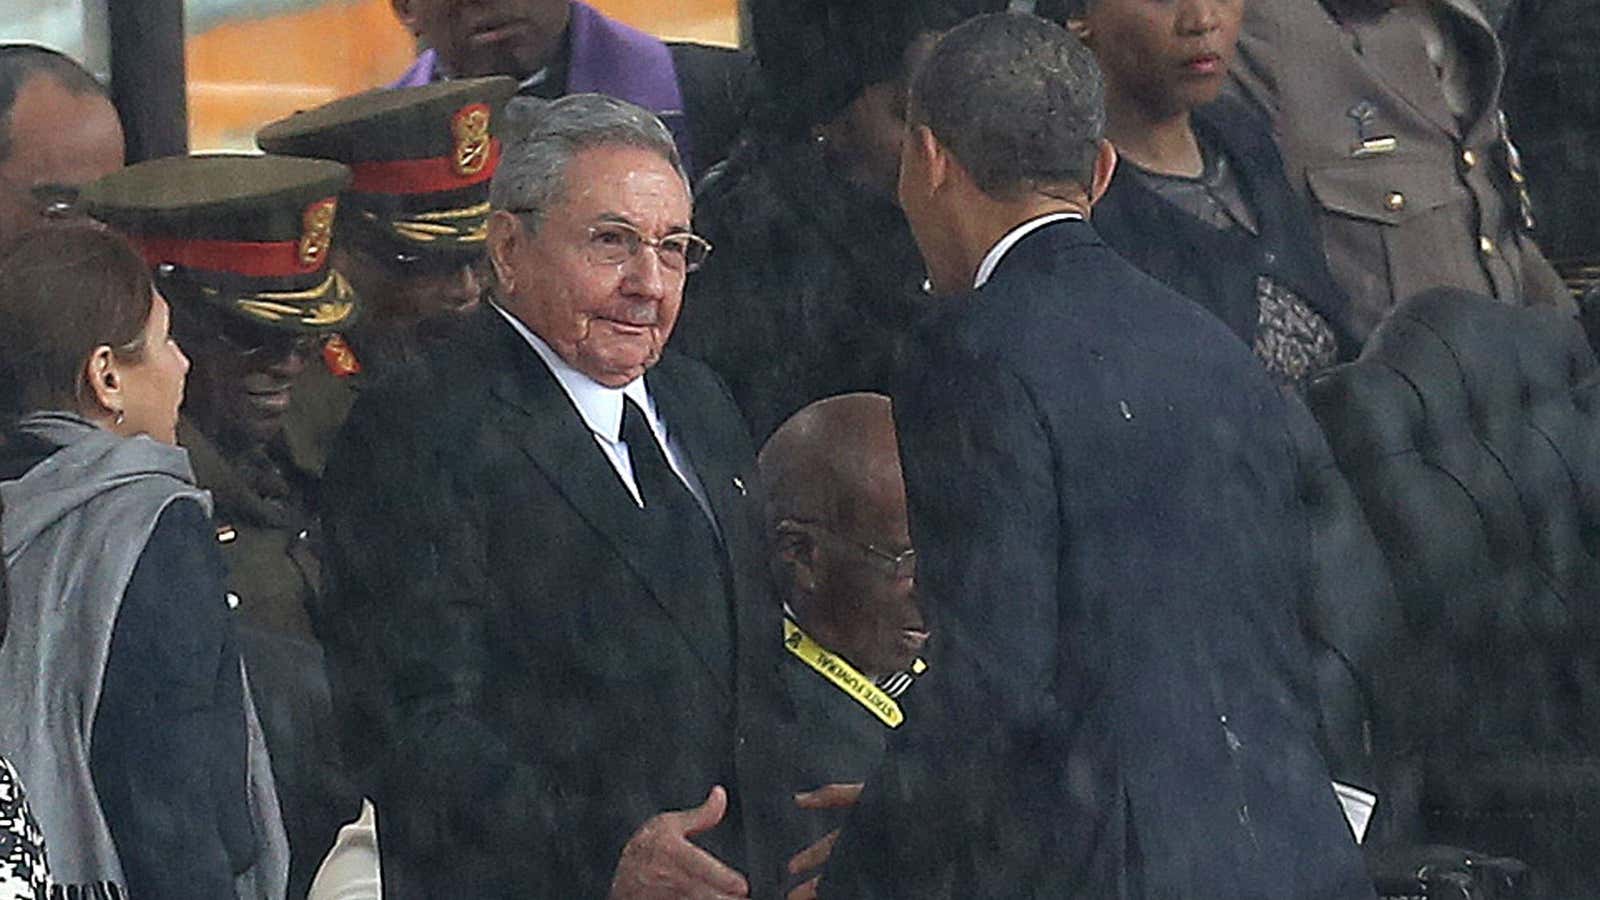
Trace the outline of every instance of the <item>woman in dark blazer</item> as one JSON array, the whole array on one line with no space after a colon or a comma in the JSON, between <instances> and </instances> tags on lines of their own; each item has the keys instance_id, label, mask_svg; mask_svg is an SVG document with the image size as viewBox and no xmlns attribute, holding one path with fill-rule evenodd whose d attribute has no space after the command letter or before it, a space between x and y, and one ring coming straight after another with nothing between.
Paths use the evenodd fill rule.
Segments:
<instances>
[{"instance_id":1,"label":"woman in dark blazer","mask_svg":"<svg viewBox=\"0 0 1600 900\"><path fill-rule=\"evenodd\" d=\"M1290 189L1268 123L1237 99L1218 98L1231 65L1245 0L1196 0L1184 3L1152 4L1138 0L1058 0L1048 12L1074 30L1095 53L1105 75L1108 134L1121 158L1110 187L1093 210L1093 224L1105 241L1141 269L1208 309L1253 348L1261 362L1281 383L1298 387L1319 369L1355 355L1359 348L1349 329L1345 299L1329 273L1309 215Z\"/></svg>"},{"instance_id":2,"label":"woman in dark blazer","mask_svg":"<svg viewBox=\"0 0 1600 900\"><path fill-rule=\"evenodd\" d=\"M8 426L0 448L0 492L4 497L3 547L10 604L6 640L0 644L0 746L25 781L50 854L55 883L70 896L196 898L283 896L285 858L264 848L282 847L281 822L252 808L252 788L272 789L270 770L250 767L259 729L245 695L232 614L227 605L208 495L195 486L186 453L175 445L175 428L189 363L168 333L168 306L153 287L146 265L121 237L95 227L76 226L26 234L0 255L0 420Z\"/></svg>"}]
</instances>

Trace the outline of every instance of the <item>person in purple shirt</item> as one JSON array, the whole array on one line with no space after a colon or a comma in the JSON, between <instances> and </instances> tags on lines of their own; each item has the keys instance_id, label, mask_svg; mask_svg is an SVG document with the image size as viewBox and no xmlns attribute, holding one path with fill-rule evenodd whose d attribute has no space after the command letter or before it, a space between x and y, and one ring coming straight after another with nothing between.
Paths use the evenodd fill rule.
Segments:
<instances>
[{"instance_id":1,"label":"person in purple shirt","mask_svg":"<svg viewBox=\"0 0 1600 900\"><path fill-rule=\"evenodd\" d=\"M651 109L669 126L693 178L725 157L743 122L752 59L736 50L693 43L666 43L605 16L586 4L569 0L489 0L471 4L442 0L390 0L398 18L427 47L392 87L418 86L450 77L513 76L522 83L521 94L551 99L570 93L602 93Z\"/></svg>"}]
</instances>

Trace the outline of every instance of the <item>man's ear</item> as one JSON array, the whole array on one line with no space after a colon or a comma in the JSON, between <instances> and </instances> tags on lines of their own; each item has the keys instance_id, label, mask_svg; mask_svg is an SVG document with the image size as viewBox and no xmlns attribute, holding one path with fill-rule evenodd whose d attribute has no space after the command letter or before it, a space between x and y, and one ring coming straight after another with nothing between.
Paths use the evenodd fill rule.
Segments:
<instances>
[{"instance_id":1,"label":"man's ear","mask_svg":"<svg viewBox=\"0 0 1600 900\"><path fill-rule=\"evenodd\" d=\"M927 125L919 124L911 127L909 137L911 153L915 155L918 166L927 175L926 186L929 193L937 193L947 185L951 175L952 158Z\"/></svg>"},{"instance_id":2,"label":"man's ear","mask_svg":"<svg viewBox=\"0 0 1600 900\"><path fill-rule=\"evenodd\" d=\"M1091 206L1097 204L1108 188L1118 163L1118 154L1110 141L1103 139L1099 141L1089 189L1089 198Z\"/></svg>"},{"instance_id":3,"label":"man's ear","mask_svg":"<svg viewBox=\"0 0 1600 900\"><path fill-rule=\"evenodd\" d=\"M521 221L516 215L504 210L497 210L491 213L487 223L486 252L493 267L497 285L508 296L516 290L513 262L521 242L528 238Z\"/></svg>"},{"instance_id":4,"label":"man's ear","mask_svg":"<svg viewBox=\"0 0 1600 900\"><path fill-rule=\"evenodd\" d=\"M83 375L86 391L85 401L92 400L102 414L114 416L124 411L126 402L115 357L110 346L102 344L94 349L85 364Z\"/></svg>"},{"instance_id":5,"label":"man's ear","mask_svg":"<svg viewBox=\"0 0 1600 900\"><path fill-rule=\"evenodd\" d=\"M414 0L390 0L390 4L397 18L414 36L419 36L418 18L416 13Z\"/></svg>"}]
</instances>

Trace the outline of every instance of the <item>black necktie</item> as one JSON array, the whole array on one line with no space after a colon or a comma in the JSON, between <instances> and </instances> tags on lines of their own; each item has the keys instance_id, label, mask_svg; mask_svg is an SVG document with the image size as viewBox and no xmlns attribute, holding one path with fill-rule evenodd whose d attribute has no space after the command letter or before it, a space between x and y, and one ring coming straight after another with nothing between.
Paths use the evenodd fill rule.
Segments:
<instances>
[{"instance_id":1,"label":"black necktie","mask_svg":"<svg viewBox=\"0 0 1600 900\"><path fill-rule=\"evenodd\" d=\"M678 518L690 514L704 519L704 513L684 482L671 468L662 449L639 406L631 399L625 397L621 435L628 448L635 483L647 511L664 513L670 520L688 524L687 520Z\"/></svg>"},{"instance_id":2,"label":"black necktie","mask_svg":"<svg viewBox=\"0 0 1600 900\"><path fill-rule=\"evenodd\" d=\"M671 468L641 409L631 399L625 398L621 435L628 448L635 484L644 503L642 530L657 551L658 572L671 587L663 598L699 635L710 661L730 685L733 659L732 625L727 566L722 546L710 519L684 483Z\"/></svg>"}]
</instances>

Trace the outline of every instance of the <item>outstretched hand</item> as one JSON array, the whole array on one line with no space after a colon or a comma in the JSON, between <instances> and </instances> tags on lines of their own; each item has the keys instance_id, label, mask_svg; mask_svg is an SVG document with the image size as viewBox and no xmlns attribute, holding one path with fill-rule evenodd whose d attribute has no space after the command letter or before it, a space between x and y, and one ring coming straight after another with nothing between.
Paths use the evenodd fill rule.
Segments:
<instances>
[{"instance_id":1,"label":"outstretched hand","mask_svg":"<svg viewBox=\"0 0 1600 900\"><path fill-rule=\"evenodd\" d=\"M623 848L609 894L610 900L733 900L749 897L749 886L744 876L692 842L690 838L710 830L720 823L726 814L728 803L726 789L714 785L702 805L686 810L662 812L647 820Z\"/></svg>"}]
</instances>

